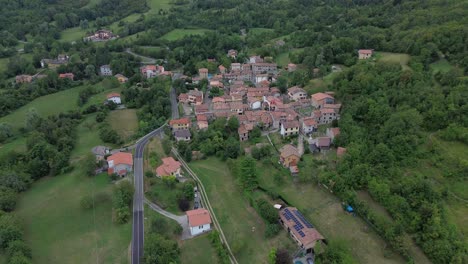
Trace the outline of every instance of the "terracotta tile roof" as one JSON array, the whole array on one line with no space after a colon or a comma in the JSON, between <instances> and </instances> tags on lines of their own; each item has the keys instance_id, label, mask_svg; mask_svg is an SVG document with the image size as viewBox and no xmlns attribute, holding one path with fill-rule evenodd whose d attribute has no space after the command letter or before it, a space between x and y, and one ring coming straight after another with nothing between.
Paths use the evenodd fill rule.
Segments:
<instances>
[{"instance_id":1,"label":"terracotta tile roof","mask_svg":"<svg viewBox=\"0 0 468 264\"><path fill-rule=\"evenodd\" d=\"M337 113L338 113L341 107L341 104L324 104L322 107L322 108L327 109L332 109Z\"/></svg>"},{"instance_id":2,"label":"terracotta tile roof","mask_svg":"<svg viewBox=\"0 0 468 264\"><path fill-rule=\"evenodd\" d=\"M202 226L203 225L212 223L210 215L208 211L209 210L203 209L205 208L201 208L199 209L186 211L186 214L188 218L189 226L192 227Z\"/></svg>"},{"instance_id":3,"label":"terracotta tile roof","mask_svg":"<svg viewBox=\"0 0 468 264\"><path fill-rule=\"evenodd\" d=\"M199 71L201 73L208 73L208 69L206 68L200 68Z\"/></svg>"},{"instance_id":4,"label":"terracotta tile roof","mask_svg":"<svg viewBox=\"0 0 468 264\"><path fill-rule=\"evenodd\" d=\"M156 172L158 176L168 176L180 169L181 165L181 163L177 161L172 157L167 157L162 159L163 164L156 169Z\"/></svg>"},{"instance_id":5,"label":"terracotta tile roof","mask_svg":"<svg viewBox=\"0 0 468 264\"><path fill-rule=\"evenodd\" d=\"M225 70L226 69L223 65L219 65L218 68L221 70Z\"/></svg>"},{"instance_id":6,"label":"terracotta tile roof","mask_svg":"<svg viewBox=\"0 0 468 264\"><path fill-rule=\"evenodd\" d=\"M287 144L280 149L280 153L281 157L286 158L292 155L294 155L300 157L299 150L298 152L297 148L290 144Z\"/></svg>"},{"instance_id":7,"label":"terracotta tile roof","mask_svg":"<svg viewBox=\"0 0 468 264\"><path fill-rule=\"evenodd\" d=\"M322 114L328 114L335 113L335 110L330 108L323 108L320 110Z\"/></svg>"},{"instance_id":8,"label":"terracotta tile roof","mask_svg":"<svg viewBox=\"0 0 468 264\"><path fill-rule=\"evenodd\" d=\"M346 153L347 149L342 147L338 147L337 150L337 156L340 157L344 155Z\"/></svg>"},{"instance_id":9,"label":"terracotta tile roof","mask_svg":"<svg viewBox=\"0 0 468 264\"><path fill-rule=\"evenodd\" d=\"M340 134L340 129L339 127L335 127L333 128L329 128L330 134L331 135L333 136L331 137L335 137Z\"/></svg>"},{"instance_id":10,"label":"terracotta tile roof","mask_svg":"<svg viewBox=\"0 0 468 264\"><path fill-rule=\"evenodd\" d=\"M317 140L317 147L329 147L331 143L331 138L329 137L318 137Z\"/></svg>"},{"instance_id":11,"label":"terracotta tile roof","mask_svg":"<svg viewBox=\"0 0 468 264\"><path fill-rule=\"evenodd\" d=\"M199 105L196 105L195 108L196 115L197 114L205 112L208 112L209 107L207 106L209 105L203 104Z\"/></svg>"},{"instance_id":12,"label":"terracotta tile roof","mask_svg":"<svg viewBox=\"0 0 468 264\"><path fill-rule=\"evenodd\" d=\"M327 98L333 99L334 98L330 95L325 93L316 93L312 95L311 98L316 101L320 101L323 100Z\"/></svg>"},{"instance_id":13,"label":"terracotta tile roof","mask_svg":"<svg viewBox=\"0 0 468 264\"><path fill-rule=\"evenodd\" d=\"M147 66L142 66L141 69L143 71L156 71L157 68L156 65L145 65Z\"/></svg>"},{"instance_id":14,"label":"terracotta tile roof","mask_svg":"<svg viewBox=\"0 0 468 264\"><path fill-rule=\"evenodd\" d=\"M115 97L120 97L120 94L118 93L111 93L107 95L108 100L109 99Z\"/></svg>"},{"instance_id":15,"label":"terracotta tile roof","mask_svg":"<svg viewBox=\"0 0 468 264\"><path fill-rule=\"evenodd\" d=\"M133 165L133 157L131 153L122 152L118 152L108 157L107 159L108 163L109 161L113 161L113 166L115 166L119 164Z\"/></svg>"},{"instance_id":16,"label":"terracotta tile roof","mask_svg":"<svg viewBox=\"0 0 468 264\"><path fill-rule=\"evenodd\" d=\"M282 123L283 127L287 129L288 128L298 128L299 126L299 122L296 120L290 120Z\"/></svg>"},{"instance_id":17,"label":"terracotta tile roof","mask_svg":"<svg viewBox=\"0 0 468 264\"><path fill-rule=\"evenodd\" d=\"M218 103L215 105L213 105L213 110L229 110L230 108L229 104L227 103Z\"/></svg>"},{"instance_id":18,"label":"terracotta tile roof","mask_svg":"<svg viewBox=\"0 0 468 264\"><path fill-rule=\"evenodd\" d=\"M169 125L171 125L171 126L175 124L185 124L189 125L190 123L190 119L188 118L182 118L178 119L174 119L169 121Z\"/></svg>"},{"instance_id":19,"label":"terracotta tile roof","mask_svg":"<svg viewBox=\"0 0 468 264\"><path fill-rule=\"evenodd\" d=\"M197 97L198 96L203 96L203 92L195 89L196 90L190 90L188 91L188 95Z\"/></svg>"},{"instance_id":20,"label":"terracotta tile roof","mask_svg":"<svg viewBox=\"0 0 468 264\"><path fill-rule=\"evenodd\" d=\"M361 49L357 52L360 54L372 54L373 52L373 50L369 49Z\"/></svg>"},{"instance_id":21,"label":"terracotta tile roof","mask_svg":"<svg viewBox=\"0 0 468 264\"><path fill-rule=\"evenodd\" d=\"M317 125L317 123L315 119L311 118L304 118L303 123L306 126L313 126Z\"/></svg>"},{"instance_id":22,"label":"terracotta tile roof","mask_svg":"<svg viewBox=\"0 0 468 264\"><path fill-rule=\"evenodd\" d=\"M178 97L179 101L186 101L188 98L188 94L184 93L181 93Z\"/></svg>"},{"instance_id":23,"label":"terracotta tile roof","mask_svg":"<svg viewBox=\"0 0 468 264\"><path fill-rule=\"evenodd\" d=\"M207 116L202 114L198 114L196 117L198 122L203 121L208 121L208 117Z\"/></svg>"},{"instance_id":24,"label":"terracotta tile roof","mask_svg":"<svg viewBox=\"0 0 468 264\"><path fill-rule=\"evenodd\" d=\"M294 94L299 93L305 93L307 92L303 89L297 86L293 86L293 87L288 88L288 93Z\"/></svg>"},{"instance_id":25,"label":"terracotta tile roof","mask_svg":"<svg viewBox=\"0 0 468 264\"><path fill-rule=\"evenodd\" d=\"M244 124L241 124L238 129L238 134L244 134L248 133L248 131Z\"/></svg>"},{"instance_id":26,"label":"terracotta tile roof","mask_svg":"<svg viewBox=\"0 0 468 264\"><path fill-rule=\"evenodd\" d=\"M212 103L226 102L224 101L226 100L222 97L215 97L212 99Z\"/></svg>"},{"instance_id":27,"label":"terracotta tile roof","mask_svg":"<svg viewBox=\"0 0 468 264\"><path fill-rule=\"evenodd\" d=\"M318 240L323 240L324 238L313 226L310 222L308 222L302 214L294 207L287 207L280 210L280 218L289 229L291 233L295 236L304 247L306 249L313 248ZM303 228L297 227L299 222Z\"/></svg>"}]
</instances>

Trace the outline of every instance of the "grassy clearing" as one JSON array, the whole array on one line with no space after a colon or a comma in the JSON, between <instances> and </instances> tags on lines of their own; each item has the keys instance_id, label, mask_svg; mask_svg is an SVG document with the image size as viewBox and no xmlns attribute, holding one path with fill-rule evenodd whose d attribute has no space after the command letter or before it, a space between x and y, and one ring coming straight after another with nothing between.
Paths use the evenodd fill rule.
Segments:
<instances>
[{"instance_id":1,"label":"grassy clearing","mask_svg":"<svg viewBox=\"0 0 468 264\"><path fill-rule=\"evenodd\" d=\"M374 200L372 198L366 191L359 191L357 194L359 200L367 204L372 212L379 216L384 218L389 221L393 222L393 219L383 206L382 206ZM415 263L432 263L427 257L421 249L421 248L416 245L415 241L411 239L410 235L406 235L405 238L409 247L409 251L414 260Z\"/></svg>"},{"instance_id":2,"label":"grassy clearing","mask_svg":"<svg viewBox=\"0 0 468 264\"><path fill-rule=\"evenodd\" d=\"M333 83L334 77L335 79L337 75L338 77L339 72L333 72L321 78L317 78L310 80L309 84L304 88L309 94L311 94L319 92L323 92L329 90Z\"/></svg>"},{"instance_id":3,"label":"grassy clearing","mask_svg":"<svg viewBox=\"0 0 468 264\"><path fill-rule=\"evenodd\" d=\"M181 264L198 263L207 263L214 264L218 263L218 258L209 238L208 234L205 234L189 240L185 240L180 242L181 254Z\"/></svg>"},{"instance_id":4,"label":"grassy clearing","mask_svg":"<svg viewBox=\"0 0 468 264\"><path fill-rule=\"evenodd\" d=\"M376 56L378 60L383 62L398 63L401 65L404 70L410 69L408 65L408 63L410 59L410 55L402 53L379 52L378 53L377 51Z\"/></svg>"},{"instance_id":5,"label":"grassy clearing","mask_svg":"<svg viewBox=\"0 0 468 264\"><path fill-rule=\"evenodd\" d=\"M300 49L294 49L290 51L281 53L275 58L275 62L281 67L286 67L288 63L290 63L291 62L289 58L289 54L293 53L292 54L303 51L304 49L302 48L298 48Z\"/></svg>"},{"instance_id":6,"label":"grassy clearing","mask_svg":"<svg viewBox=\"0 0 468 264\"><path fill-rule=\"evenodd\" d=\"M26 150L26 138L22 137L20 137L13 140L3 144L0 144L0 158L4 155L11 152L12 151L21 152Z\"/></svg>"},{"instance_id":7,"label":"grassy clearing","mask_svg":"<svg viewBox=\"0 0 468 264\"><path fill-rule=\"evenodd\" d=\"M282 184L277 184L273 177L273 173L270 166L264 165L259 162L257 168L260 173L260 183L263 187L276 192L281 195L292 205L300 209L303 213L319 231L326 238L332 240L341 240L346 242L349 246L350 251L358 263L405 263L401 257L391 254L386 248L386 243L360 218L348 214L343 210L340 202L335 196L316 184L304 183L295 183L289 174L282 174Z\"/></svg>"},{"instance_id":8,"label":"grassy clearing","mask_svg":"<svg viewBox=\"0 0 468 264\"><path fill-rule=\"evenodd\" d=\"M468 218L468 204L464 201L468 200L468 194L466 191L468 188L468 179L461 177L453 177L447 176L445 166L455 168L457 160L461 164L466 164L468 161L468 156L466 152L467 145L459 142L451 142L440 139L434 135L429 135L427 145L430 146L435 146L439 154L444 159L439 162L442 167L434 166L432 160L422 160L405 171L409 175L422 175L432 180L433 186L442 191L448 190L448 197L444 201L446 212L450 223L453 223L464 236L466 242L468 242L468 225L466 225Z\"/></svg>"},{"instance_id":9,"label":"grassy clearing","mask_svg":"<svg viewBox=\"0 0 468 264\"><path fill-rule=\"evenodd\" d=\"M91 7L92 7L100 3L102 1L100 0L89 0L88 4L82 7L82 8Z\"/></svg>"},{"instance_id":10,"label":"grassy clearing","mask_svg":"<svg viewBox=\"0 0 468 264\"><path fill-rule=\"evenodd\" d=\"M170 8L171 4L171 0L148 0L148 6L150 7L150 11L147 12L150 13L158 13L160 9L166 10Z\"/></svg>"},{"instance_id":11,"label":"grassy clearing","mask_svg":"<svg viewBox=\"0 0 468 264\"><path fill-rule=\"evenodd\" d=\"M0 73L5 71L7 69L7 65L9 60L9 58L0 58Z\"/></svg>"},{"instance_id":12,"label":"grassy clearing","mask_svg":"<svg viewBox=\"0 0 468 264\"><path fill-rule=\"evenodd\" d=\"M266 263L269 251L274 247L281 248L286 248L293 251L296 247L291 239L289 239L285 231L281 231L276 237L269 239L264 238L265 225L263 220L242 196L241 192L237 187L236 182L225 163L215 158L210 158L206 160L192 162L191 167L198 176L203 182L210 200L212 206L229 243L239 263Z\"/></svg>"},{"instance_id":13,"label":"grassy clearing","mask_svg":"<svg viewBox=\"0 0 468 264\"><path fill-rule=\"evenodd\" d=\"M122 110L115 110L109 113L107 120L111 125L114 130L127 142L130 140L133 135L137 132L138 128L138 121L136 113L136 109L126 109Z\"/></svg>"},{"instance_id":14,"label":"grassy clearing","mask_svg":"<svg viewBox=\"0 0 468 264\"><path fill-rule=\"evenodd\" d=\"M86 36L87 29L83 29L78 26L78 27L69 28L62 31L60 41L63 42L68 42L77 41L81 39Z\"/></svg>"},{"instance_id":15,"label":"grassy clearing","mask_svg":"<svg viewBox=\"0 0 468 264\"><path fill-rule=\"evenodd\" d=\"M446 59L442 59L438 61L431 64L430 63L430 68L432 69L434 73L439 72L445 73L446 72L450 71L453 67Z\"/></svg>"},{"instance_id":16,"label":"grassy clearing","mask_svg":"<svg viewBox=\"0 0 468 264\"><path fill-rule=\"evenodd\" d=\"M190 35L201 35L206 33L207 32L211 31L212 30L199 28L197 29L175 29L162 36L161 39L172 41L178 40Z\"/></svg>"},{"instance_id":17,"label":"grassy clearing","mask_svg":"<svg viewBox=\"0 0 468 264\"><path fill-rule=\"evenodd\" d=\"M250 28L249 31L249 33L254 34L266 33L273 32L274 30L270 28Z\"/></svg>"},{"instance_id":18,"label":"grassy clearing","mask_svg":"<svg viewBox=\"0 0 468 264\"><path fill-rule=\"evenodd\" d=\"M104 103L107 99L107 95L111 93L121 93L122 89L121 87L117 88L107 90L103 88L97 88L98 91L100 91L96 94L95 94L89 98L87 103L82 107L85 108L91 105L100 105ZM99 84L96 86L99 87Z\"/></svg>"},{"instance_id":19,"label":"grassy clearing","mask_svg":"<svg viewBox=\"0 0 468 264\"><path fill-rule=\"evenodd\" d=\"M79 165L79 160L90 151L92 147L101 143L96 130L89 129L82 124L78 128L78 141L72 155L72 162L75 166L74 170L67 174L45 178L35 183L30 190L20 196L17 213L23 220L26 231L25 238L32 249L35 263L127 263L128 248L131 238L131 223L123 225L115 225L112 221L112 205L110 193L112 187L106 174L102 174L93 178L85 176ZM96 205L95 210L85 210L80 207L80 201L82 197L90 195L95 197L99 194L102 198ZM93 122L95 116L91 116L84 122Z\"/></svg>"},{"instance_id":20,"label":"grassy clearing","mask_svg":"<svg viewBox=\"0 0 468 264\"><path fill-rule=\"evenodd\" d=\"M35 108L41 117L45 117L67 111L72 110L78 109L77 101L78 99L78 95L83 86L79 86L73 88L44 96L38 98L29 103L22 107L14 111L10 114L1 118L0 117L0 122L6 122L12 125L13 129L17 129L23 126L26 119L27 111L31 108Z\"/></svg>"}]
</instances>

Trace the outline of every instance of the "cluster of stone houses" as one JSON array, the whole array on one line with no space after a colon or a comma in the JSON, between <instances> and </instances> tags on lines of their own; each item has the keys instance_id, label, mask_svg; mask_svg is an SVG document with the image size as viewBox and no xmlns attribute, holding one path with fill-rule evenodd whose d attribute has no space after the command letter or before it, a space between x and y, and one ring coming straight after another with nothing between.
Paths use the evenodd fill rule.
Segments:
<instances>
[{"instance_id":1,"label":"cluster of stone houses","mask_svg":"<svg viewBox=\"0 0 468 264\"><path fill-rule=\"evenodd\" d=\"M191 139L191 134L190 130L191 126L191 122L189 118L179 118L181 119L176 119L170 120L169 125L171 129L172 133L172 134L176 140L177 141L190 141Z\"/></svg>"},{"instance_id":2,"label":"cluster of stone houses","mask_svg":"<svg viewBox=\"0 0 468 264\"><path fill-rule=\"evenodd\" d=\"M222 76L225 80L232 81L248 81L254 83L260 83L263 81L272 81L275 79L278 72L278 67L276 63L272 63L264 62L259 56L255 56L250 58L249 63L232 63L229 73L228 71L227 73L225 68L223 71Z\"/></svg>"},{"instance_id":3,"label":"cluster of stone houses","mask_svg":"<svg viewBox=\"0 0 468 264\"><path fill-rule=\"evenodd\" d=\"M41 68L44 68L55 69L60 66L62 65L66 65L69 61L69 56L65 54L59 54L56 59L48 59L46 58L41 60L40 62Z\"/></svg>"},{"instance_id":4,"label":"cluster of stone houses","mask_svg":"<svg viewBox=\"0 0 468 264\"><path fill-rule=\"evenodd\" d=\"M270 83L276 78L276 64L266 63L259 56L252 56L247 64L232 63L229 73L223 65L218 67L219 72L212 76L208 76L208 69L204 68L199 69L199 77L193 79L208 79L211 87L217 86L224 89L224 95L205 100L203 92L196 89L178 95L179 102L193 106L196 117L196 122L193 127L200 130L207 129L209 121L218 118L229 118L235 116L239 121L238 135L241 142L249 139L249 135L255 127L270 131L278 131L282 137L289 137L302 134L308 138L308 147L313 153L329 151L335 137L340 133L339 128L329 128L324 136L315 136L319 126L330 124L335 120L339 120L341 104L336 102L333 92L321 92L310 95L302 88L297 86L287 88L287 93L282 95L277 87L270 87ZM280 162L294 173L298 173L297 164L301 156L296 148L288 144L281 152ZM190 129L192 125L188 117L170 121L170 126L177 141L184 140L190 140ZM252 82L253 77L243 78L248 75L267 74L268 78L255 83L255 87L246 85L246 81ZM295 69L296 65L288 65L288 68ZM230 51L227 56L234 56L235 53ZM344 153L345 149L340 149L340 154ZM308 111L300 111L305 108ZM217 83L226 84L221 86Z\"/></svg>"},{"instance_id":5,"label":"cluster of stone houses","mask_svg":"<svg viewBox=\"0 0 468 264\"><path fill-rule=\"evenodd\" d=\"M114 35L112 31L103 29L96 31L95 33L89 36L83 38L84 41L100 42L105 41L116 39L120 36L116 35Z\"/></svg>"},{"instance_id":6,"label":"cluster of stone houses","mask_svg":"<svg viewBox=\"0 0 468 264\"><path fill-rule=\"evenodd\" d=\"M145 65L141 67L140 68L140 72L143 77L148 78L146 79L153 78L159 76L172 76L172 72L170 71L166 71L164 67L165 66L157 65Z\"/></svg>"}]
</instances>

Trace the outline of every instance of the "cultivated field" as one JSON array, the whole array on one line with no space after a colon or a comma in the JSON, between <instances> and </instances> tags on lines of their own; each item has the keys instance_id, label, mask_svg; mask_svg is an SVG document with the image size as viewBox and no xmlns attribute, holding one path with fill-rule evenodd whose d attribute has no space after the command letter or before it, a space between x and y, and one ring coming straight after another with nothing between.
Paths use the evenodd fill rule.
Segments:
<instances>
[{"instance_id":1,"label":"cultivated field","mask_svg":"<svg viewBox=\"0 0 468 264\"><path fill-rule=\"evenodd\" d=\"M34 263L127 263L127 251L131 238L131 224L117 225L112 222L112 204L110 195L112 186L107 175L103 174L93 177L85 176L79 162L90 150L93 146L102 144L95 129L89 129L82 124L78 128L78 140L71 159L76 168L71 172L53 177L47 177L35 183L30 190L22 194L18 205L17 214L23 219L26 230L25 238L31 247L34 258ZM80 203L81 197L90 196L95 198L95 210L91 209L87 210L81 208ZM91 116L84 122L93 122L95 116Z\"/></svg>"},{"instance_id":2,"label":"cultivated field","mask_svg":"<svg viewBox=\"0 0 468 264\"><path fill-rule=\"evenodd\" d=\"M135 135L138 129L138 121L136 113L136 109L125 109L123 110L115 110L110 112L107 118L107 120L114 130L123 138L125 142L129 142L134 134Z\"/></svg>"},{"instance_id":3,"label":"cultivated field","mask_svg":"<svg viewBox=\"0 0 468 264\"><path fill-rule=\"evenodd\" d=\"M225 163L215 158L209 158L206 160L191 162L190 166L202 181L205 187L212 206L229 243L231 248L239 263L267 263L268 254L272 248L286 248L293 251L296 247L283 229L276 237L267 240L264 235L265 229L265 225L262 219L243 197L233 176Z\"/></svg>"}]
</instances>

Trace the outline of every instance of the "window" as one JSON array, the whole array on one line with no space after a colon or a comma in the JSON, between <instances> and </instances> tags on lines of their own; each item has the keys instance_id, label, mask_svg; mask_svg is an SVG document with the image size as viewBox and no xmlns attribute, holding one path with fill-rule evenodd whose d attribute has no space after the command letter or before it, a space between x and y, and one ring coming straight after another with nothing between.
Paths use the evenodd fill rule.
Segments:
<instances>
[{"instance_id":1,"label":"window","mask_svg":"<svg viewBox=\"0 0 468 264\"><path fill-rule=\"evenodd\" d=\"M203 229L203 226L199 226L199 229Z\"/></svg>"}]
</instances>

